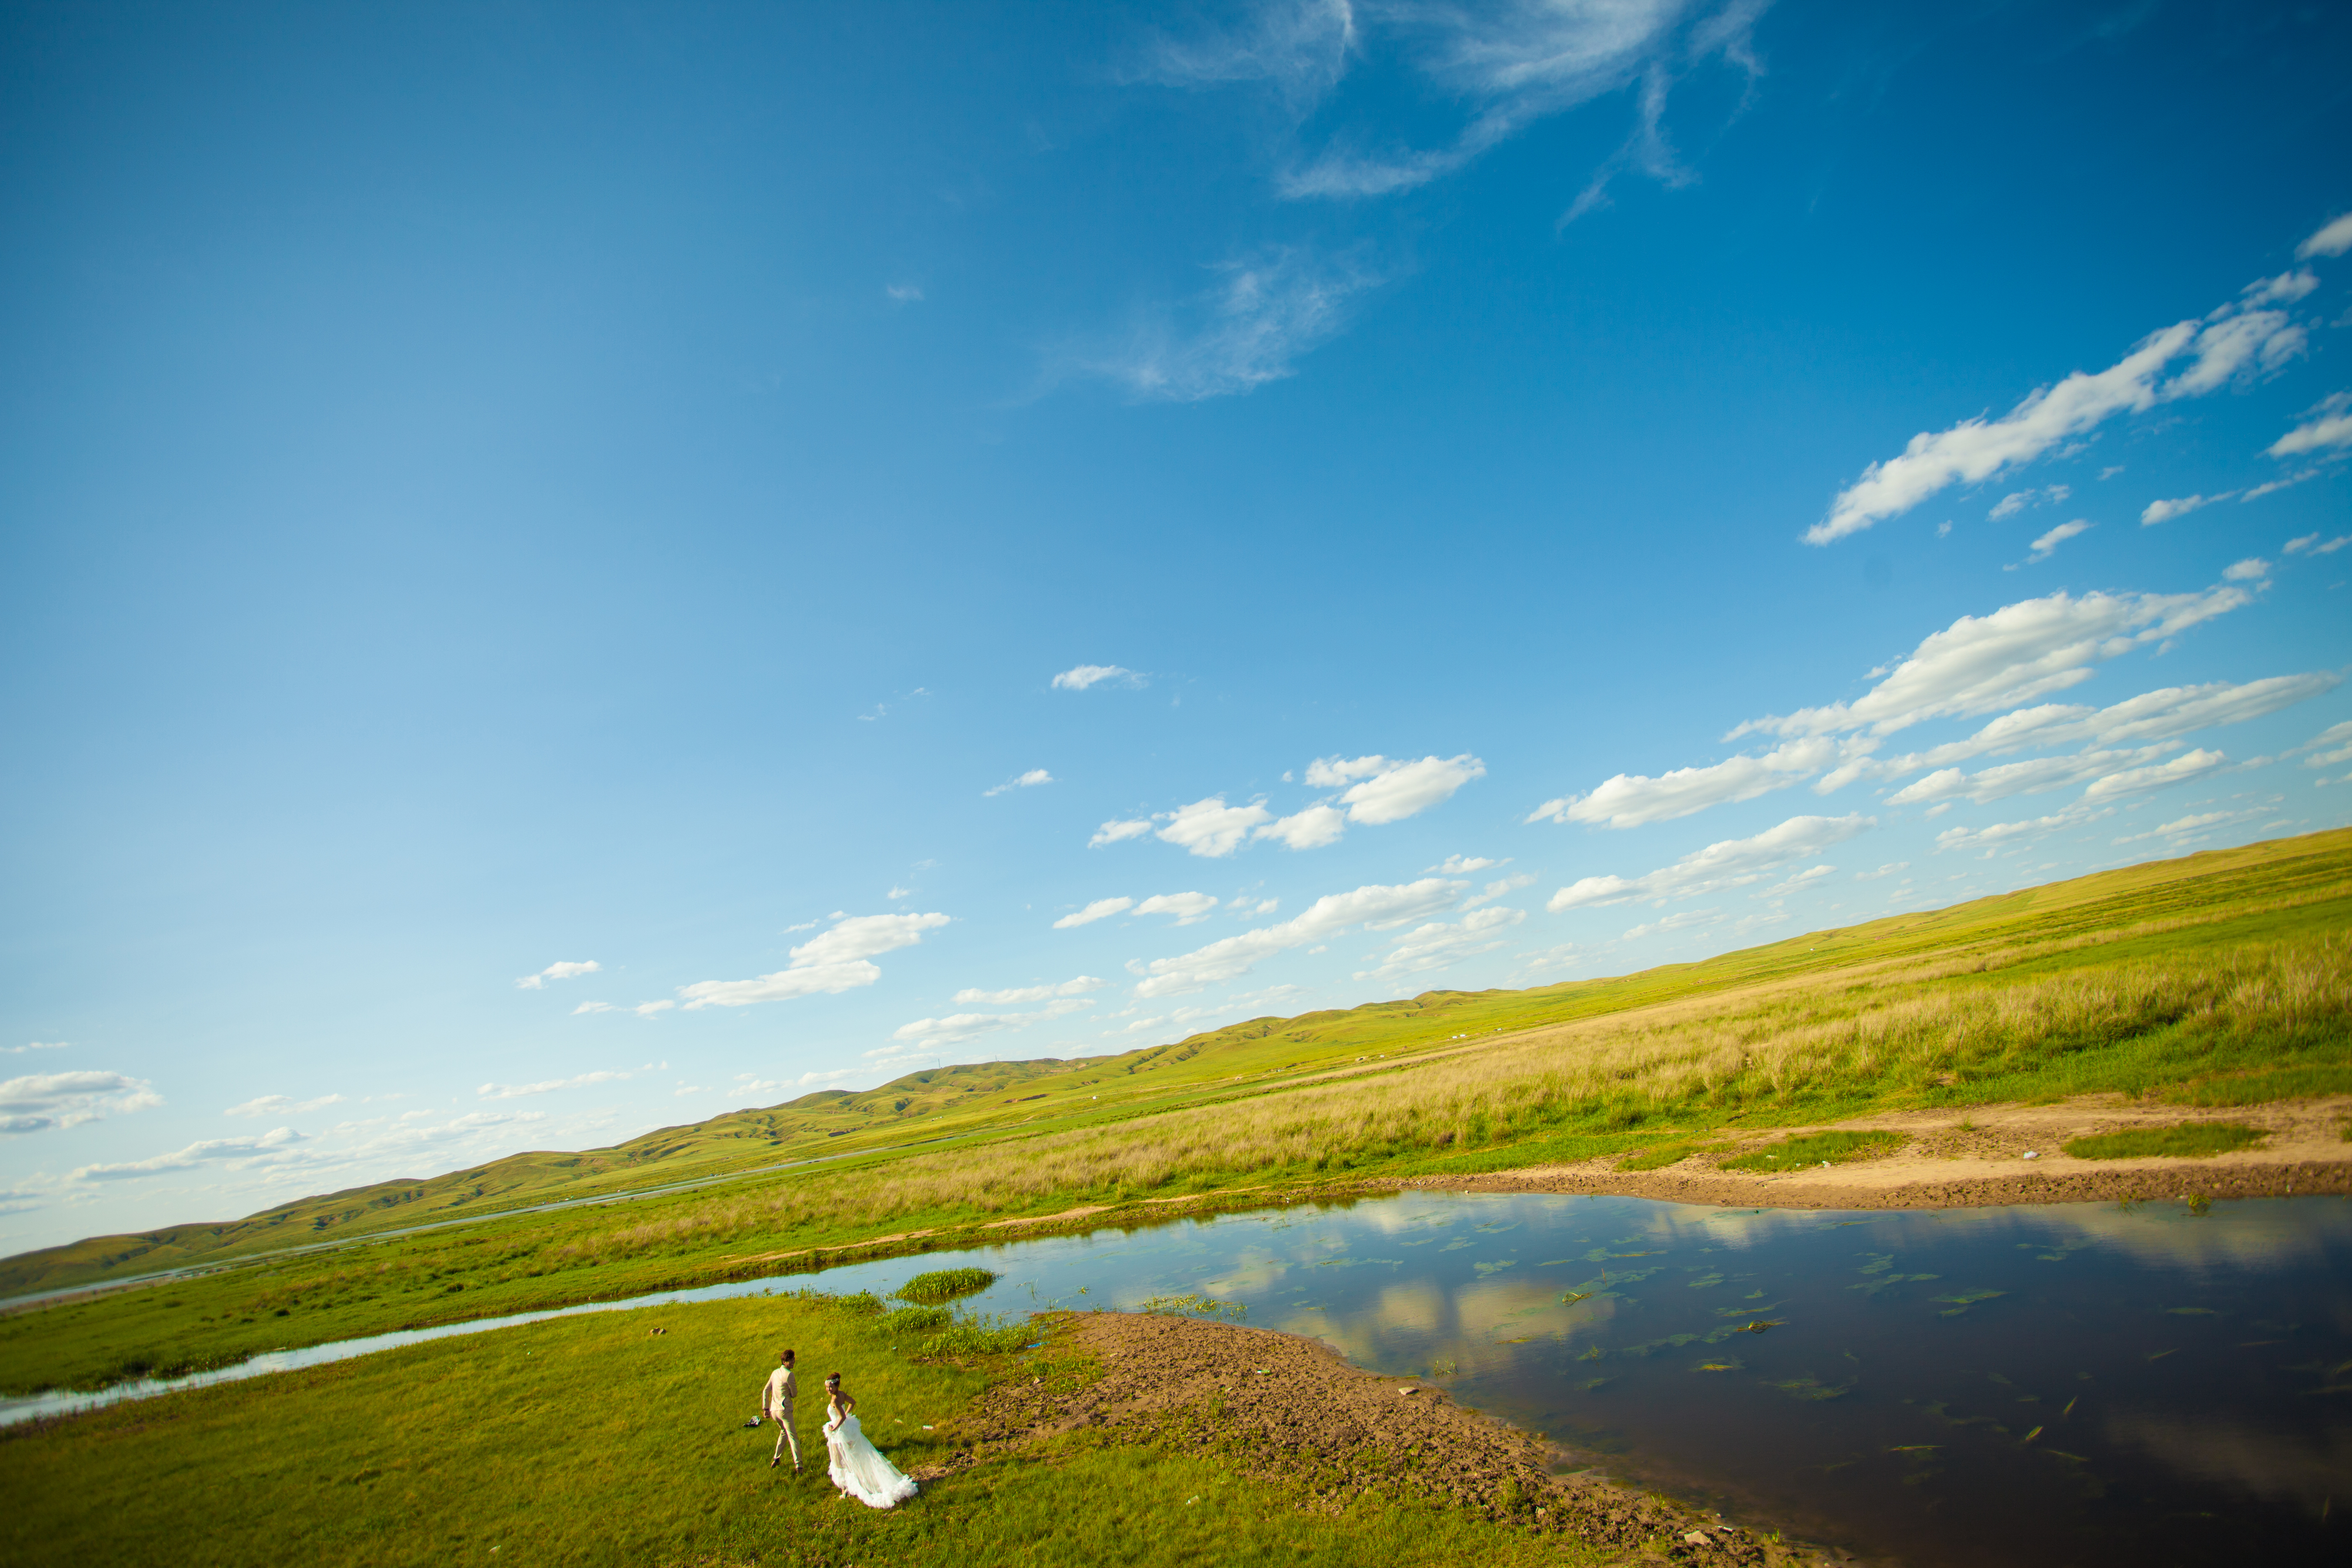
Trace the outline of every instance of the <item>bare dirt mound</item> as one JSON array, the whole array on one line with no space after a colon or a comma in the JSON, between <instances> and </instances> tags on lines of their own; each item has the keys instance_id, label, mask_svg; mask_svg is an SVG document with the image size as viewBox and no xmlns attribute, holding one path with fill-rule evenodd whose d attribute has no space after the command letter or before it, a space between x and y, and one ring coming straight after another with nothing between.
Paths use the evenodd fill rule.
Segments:
<instances>
[{"instance_id":1,"label":"bare dirt mound","mask_svg":"<svg viewBox=\"0 0 2352 1568\"><path fill-rule=\"evenodd\" d=\"M931 1475L942 1475L1053 1437L1090 1432L1108 1441L1157 1442L1236 1464L1247 1474L1297 1490L1308 1505L1337 1511L1365 1493L1470 1509L1491 1520L1637 1554L1643 1560L1715 1565L1773 1565L1815 1561L1814 1554L1589 1475L1554 1475L1561 1453L1538 1437L1454 1405L1436 1388L1355 1370L1320 1342L1283 1333L1157 1314L1055 1314L1051 1321L1057 1349L1075 1352L1090 1363L1084 1375L1001 1385L982 1395L952 1434L961 1448Z\"/></svg>"}]
</instances>

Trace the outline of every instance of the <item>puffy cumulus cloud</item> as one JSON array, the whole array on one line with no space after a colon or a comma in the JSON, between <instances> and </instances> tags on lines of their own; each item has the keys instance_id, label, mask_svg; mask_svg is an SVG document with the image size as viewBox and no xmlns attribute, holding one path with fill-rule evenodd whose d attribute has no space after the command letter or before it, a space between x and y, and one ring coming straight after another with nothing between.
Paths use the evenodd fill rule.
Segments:
<instances>
[{"instance_id":1,"label":"puffy cumulus cloud","mask_svg":"<svg viewBox=\"0 0 2352 1568\"><path fill-rule=\"evenodd\" d=\"M1354 979L1394 980L1408 975L1448 967L1463 960L1503 947L1507 939L1502 933L1525 921L1526 912L1518 910L1496 908L1475 910L1457 922L1428 922L1393 939L1375 969L1355 973Z\"/></svg>"},{"instance_id":2,"label":"puffy cumulus cloud","mask_svg":"<svg viewBox=\"0 0 2352 1568\"><path fill-rule=\"evenodd\" d=\"M2352 443L2352 393L2338 392L2306 412L2306 421L2291 430L2265 449L2267 454L2278 458L2326 447L2342 447Z\"/></svg>"},{"instance_id":3,"label":"puffy cumulus cloud","mask_svg":"<svg viewBox=\"0 0 2352 1568\"><path fill-rule=\"evenodd\" d=\"M2268 578L2270 572L2269 563L2260 558L2247 558L2235 563L2224 570L2222 577L2231 582L2262 582Z\"/></svg>"},{"instance_id":4,"label":"puffy cumulus cloud","mask_svg":"<svg viewBox=\"0 0 2352 1568\"><path fill-rule=\"evenodd\" d=\"M2244 376L2275 370L2304 349L2306 331L2283 310L2262 308L2274 299L2268 281L2203 319L2179 321L2147 335L2116 363L2096 374L2075 372L2053 385L2035 390L1999 419L1971 418L1940 431L1917 433L1899 455L1871 464L1855 482L1836 495L1826 516L1804 534L1806 542L1822 546L1903 513L1955 484L1974 484L2022 468L2119 415L2145 412L2165 402L2204 395Z\"/></svg>"},{"instance_id":5,"label":"puffy cumulus cloud","mask_svg":"<svg viewBox=\"0 0 2352 1568\"><path fill-rule=\"evenodd\" d=\"M1082 664L1054 675L1049 684L1052 689L1083 691L1098 685L1141 686L1146 679L1137 672L1117 665Z\"/></svg>"},{"instance_id":6,"label":"puffy cumulus cloud","mask_svg":"<svg viewBox=\"0 0 2352 1568\"><path fill-rule=\"evenodd\" d=\"M487 1082L478 1087L478 1097L486 1100L513 1099L539 1095L572 1088L627 1080L633 1075L624 1071L597 1070L565 1078L524 1084L504 1084Z\"/></svg>"},{"instance_id":7,"label":"puffy cumulus cloud","mask_svg":"<svg viewBox=\"0 0 2352 1568\"><path fill-rule=\"evenodd\" d=\"M689 1011L710 1006L740 1006L822 994L835 994L877 983L882 972L870 960L882 953L919 943L924 931L950 924L950 916L937 912L837 917L833 926L807 942L791 949L786 968L751 980L699 982L678 989Z\"/></svg>"},{"instance_id":8,"label":"puffy cumulus cloud","mask_svg":"<svg viewBox=\"0 0 2352 1568\"><path fill-rule=\"evenodd\" d=\"M577 962L556 962L537 973L518 979L515 984L519 988L541 990L548 981L570 979L583 974L600 973L600 965L595 960Z\"/></svg>"},{"instance_id":9,"label":"puffy cumulus cloud","mask_svg":"<svg viewBox=\"0 0 2352 1568\"><path fill-rule=\"evenodd\" d=\"M1075 929L1120 913L1132 907L1134 901L1130 897L1119 896L1093 900L1081 909L1053 921L1053 929Z\"/></svg>"},{"instance_id":10,"label":"puffy cumulus cloud","mask_svg":"<svg viewBox=\"0 0 2352 1568\"><path fill-rule=\"evenodd\" d=\"M2316 257L2336 257L2352 248L2352 212L2334 219L2303 241L2295 252L2297 260L2307 260Z\"/></svg>"},{"instance_id":11,"label":"puffy cumulus cloud","mask_svg":"<svg viewBox=\"0 0 2352 1568\"><path fill-rule=\"evenodd\" d=\"M1046 769L1038 768L1030 770L999 784L983 791L983 798L992 797L1015 789L1034 787L1056 782Z\"/></svg>"},{"instance_id":12,"label":"puffy cumulus cloud","mask_svg":"<svg viewBox=\"0 0 2352 1568\"><path fill-rule=\"evenodd\" d=\"M234 1169L247 1168L306 1140L291 1128L281 1127L257 1137L200 1141L177 1151L135 1162L86 1164L73 1171L68 1180L78 1183L101 1182L133 1178L171 1171L190 1169L220 1162Z\"/></svg>"},{"instance_id":13,"label":"puffy cumulus cloud","mask_svg":"<svg viewBox=\"0 0 2352 1568\"><path fill-rule=\"evenodd\" d=\"M958 991L950 999L962 1005L1017 1005L1082 995L1100 989L1110 983L1101 978L1081 975L1063 983L994 990L969 988Z\"/></svg>"},{"instance_id":14,"label":"puffy cumulus cloud","mask_svg":"<svg viewBox=\"0 0 2352 1568\"><path fill-rule=\"evenodd\" d=\"M1346 814L1329 805L1317 805L1254 829L1255 837L1274 839L1297 851L1324 847L1339 839L1345 832Z\"/></svg>"},{"instance_id":15,"label":"puffy cumulus cloud","mask_svg":"<svg viewBox=\"0 0 2352 1568\"><path fill-rule=\"evenodd\" d=\"M1546 906L1550 912L1640 900L1657 902L1700 896L1755 883L1782 865L1819 854L1877 826L1876 818L1854 814L1841 817L1798 816L1748 838L1719 841L1643 877L1627 879L1612 875L1585 878L1557 891Z\"/></svg>"},{"instance_id":16,"label":"puffy cumulus cloud","mask_svg":"<svg viewBox=\"0 0 2352 1568\"><path fill-rule=\"evenodd\" d=\"M2343 678L2333 672L2315 672L2237 683L2222 682L2154 689L2100 710L2083 705L2042 704L2000 716L1964 740L1874 763L1872 771L1892 778L1941 767L1980 755L2067 745L2111 746L2170 739L2209 727L2233 724L2261 717L2336 689Z\"/></svg>"},{"instance_id":17,"label":"puffy cumulus cloud","mask_svg":"<svg viewBox=\"0 0 2352 1568\"><path fill-rule=\"evenodd\" d=\"M1113 819L1103 823L1089 840L1088 847L1098 847L1148 835L1151 830L1151 822L1148 819Z\"/></svg>"},{"instance_id":18,"label":"puffy cumulus cloud","mask_svg":"<svg viewBox=\"0 0 2352 1568\"><path fill-rule=\"evenodd\" d=\"M113 1071L82 1070L21 1076L0 1082L0 1134L22 1134L76 1126L100 1120L110 1113L128 1113L164 1104L149 1082Z\"/></svg>"},{"instance_id":19,"label":"puffy cumulus cloud","mask_svg":"<svg viewBox=\"0 0 2352 1568\"><path fill-rule=\"evenodd\" d=\"M1730 739L1749 732L1798 735L1861 731L1881 737L1934 718L1968 717L2021 705L2089 679L2096 664L2179 633L2252 602L2244 589L2228 585L2181 595L2088 593L2076 598L2064 592L2013 603L1984 616L1962 616L1946 629L1931 634L1863 698L1749 721L1734 729Z\"/></svg>"},{"instance_id":20,"label":"puffy cumulus cloud","mask_svg":"<svg viewBox=\"0 0 2352 1568\"><path fill-rule=\"evenodd\" d=\"M1338 798L1349 821L1371 826L1402 820L1445 801L1466 784L1486 774L1484 761L1465 752L1447 760L1432 755L1417 761L1393 760L1377 754L1349 760L1336 757L1315 760L1305 772L1305 782L1312 787L1335 788L1349 784Z\"/></svg>"},{"instance_id":21,"label":"puffy cumulus cloud","mask_svg":"<svg viewBox=\"0 0 2352 1568\"><path fill-rule=\"evenodd\" d=\"M1716 805L1744 801L1795 784L1836 763L1846 751L1836 741L1814 735L1793 740L1759 755L1740 754L1720 763L1675 770L1658 776L1616 774L1587 794L1548 800L1524 820L1529 823L1547 819L1564 824L1576 822L1622 829L1683 817Z\"/></svg>"},{"instance_id":22,"label":"puffy cumulus cloud","mask_svg":"<svg viewBox=\"0 0 2352 1568\"><path fill-rule=\"evenodd\" d=\"M1269 820L1272 815L1260 804L1231 807L1219 794L1153 817L1165 825L1157 829L1157 837L1202 858L1225 858L1235 852L1252 828Z\"/></svg>"},{"instance_id":23,"label":"puffy cumulus cloud","mask_svg":"<svg viewBox=\"0 0 2352 1568\"><path fill-rule=\"evenodd\" d=\"M2235 497L2239 492L2231 489L2209 497L2200 493L2180 498L2151 501L2142 511L2139 521L2142 526L2154 526L2206 507Z\"/></svg>"},{"instance_id":24,"label":"puffy cumulus cloud","mask_svg":"<svg viewBox=\"0 0 2352 1568\"><path fill-rule=\"evenodd\" d=\"M1276 247L1228 260L1213 268L1220 278L1214 286L1177 303L1149 312L1113 345L1064 355L1049 373L1049 379L1083 377L1110 382L1135 401L1192 402L1246 393L1295 374L1295 362L1344 329L1360 295L1384 280L1354 254L1325 257L1302 247Z\"/></svg>"},{"instance_id":25,"label":"puffy cumulus cloud","mask_svg":"<svg viewBox=\"0 0 2352 1568\"><path fill-rule=\"evenodd\" d=\"M222 1114L232 1117L254 1118L304 1114L333 1105L346 1102L346 1098L338 1093L329 1094L299 1101L289 1096L274 1094L262 1096L226 1109Z\"/></svg>"},{"instance_id":26,"label":"puffy cumulus cloud","mask_svg":"<svg viewBox=\"0 0 2352 1568\"><path fill-rule=\"evenodd\" d=\"M2077 520L2057 525L2038 537L2032 543L2029 560L2036 563L2047 559L2060 544L2090 530L2094 525L2084 521Z\"/></svg>"},{"instance_id":27,"label":"puffy cumulus cloud","mask_svg":"<svg viewBox=\"0 0 2352 1568\"><path fill-rule=\"evenodd\" d=\"M1206 919L1220 904L1216 898L1196 891L1154 895L1145 899L1136 906L1136 915L1170 914L1177 917L1174 923L1179 926L1195 924Z\"/></svg>"},{"instance_id":28,"label":"puffy cumulus cloud","mask_svg":"<svg viewBox=\"0 0 2352 1568\"><path fill-rule=\"evenodd\" d=\"M1397 886L1368 885L1348 892L1324 896L1292 920L1223 939L1186 954L1129 966L1142 978L1133 990L1139 999L1190 994L1249 973L1258 963L1279 952L1320 942L1356 924L1373 931L1395 928L1450 907L1466 885L1459 880L1428 878Z\"/></svg>"}]
</instances>

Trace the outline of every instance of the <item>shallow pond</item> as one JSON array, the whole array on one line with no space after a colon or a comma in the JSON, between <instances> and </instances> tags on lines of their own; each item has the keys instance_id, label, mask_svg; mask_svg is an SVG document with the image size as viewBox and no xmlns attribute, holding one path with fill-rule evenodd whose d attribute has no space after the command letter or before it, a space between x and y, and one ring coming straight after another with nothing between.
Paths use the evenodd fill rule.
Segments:
<instances>
[{"instance_id":1,"label":"shallow pond","mask_svg":"<svg viewBox=\"0 0 2352 1568\"><path fill-rule=\"evenodd\" d=\"M1364 1368L1445 1385L1459 1401L1551 1436L1607 1473L1864 1554L1932 1568L1988 1564L2146 1565L2318 1561L2342 1531L2333 1503L2352 1499L2352 1202L2331 1197L2148 1205L2065 1205L1923 1212L1734 1211L1621 1198L1417 1193L902 1258L282 1352L192 1380L0 1405L6 1420L559 1315L799 1289L888 1294L913 1274L973 1262L1003 1276L965 1307L1012 1315L1049 1307L1180 1310L1318 1337Z\"/></svg>"}]
</instances>

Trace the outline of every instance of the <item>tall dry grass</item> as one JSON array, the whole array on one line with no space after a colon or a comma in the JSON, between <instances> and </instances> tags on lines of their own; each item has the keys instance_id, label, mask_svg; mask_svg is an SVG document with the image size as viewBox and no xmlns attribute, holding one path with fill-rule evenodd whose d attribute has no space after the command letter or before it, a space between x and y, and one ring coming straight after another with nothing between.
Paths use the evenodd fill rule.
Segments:
<instances>
[{"instance_id":1,"label":"tall dry grass","mask_svg":"<svg viewBox=\"0 0 2352 1568\"><path fill-rule=\"evenodd\" d=\"M2018 974L2018 963L2085 945L2079 940L1966 961L1881 965L1655 1006L1549 1028L1395 1070L1369 1071L1219 1103L795 1180L751 1194L717 1200L571 1244L567 1255L612 1256L966 1212L985 1214L1159 1193L1187 1185L1461 1152L1557 1131L1606 1133L1673 1119L1708 1122L1744 1110L1851 1114L1878 1104L1984 1093L2137 1089L2274 1059L2352 1059L2352 933Z\"/></svg>"}]
</instances>

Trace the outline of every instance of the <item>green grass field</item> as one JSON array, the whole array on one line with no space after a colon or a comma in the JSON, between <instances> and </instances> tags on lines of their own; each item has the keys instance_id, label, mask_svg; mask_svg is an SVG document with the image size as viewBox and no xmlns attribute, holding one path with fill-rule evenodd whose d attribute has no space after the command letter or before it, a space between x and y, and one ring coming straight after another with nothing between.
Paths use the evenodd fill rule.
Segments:
<instances>
[{"instance_id":1,"label":"green grass field","mask_svg":"<svg viewBox=\"0 0 2352 1568\"><path fill-rule=\"evenodd\" d=\"M1312 1511L1218 1463L1147 1448L1066 1442L948 1477L887 1514L838 1500L824 1479L819 1379L841 1370L869 1435L903 1470L945 1451L940 1435L990 1377L1071 1376L1049 1347L1034 1362L996 1358L970 1366L917 1363L872 1304L781 1297L577 1317L512 1328L119 1406L35 1431L0 1433L0 1558L19 1564L519 1563L907 1565L1293 1563L1347 1568L1366 1559L1403 1564L1584 1563L1601 1559L1465 1516L1408 1502L1356 1501L1339 1516ZM742 1429L778 1351L797 1351L805 1390L797 1421L808 1473L768 1468L775 1428Z\"/></svg>"},{"instance_id":2,"label":"green grass field","mask_svg":"<svg viewBox=\"0 0 2352 1568\"><path fill-rule=\"evenodd\" d=\"M7 1289L56 1289L178 1259L226 1264L218 1272L0 1317L0 1390L20 1393L223 1363L266 1349L782 1272L825 1260L993 1240L990 1223L1092 1207L1085 1225L1153 1223L1180 1197L1233 1205L1358 1189L1365 1182L1606 1156L1719 1158L1700 1146L1889 1109L2045 1100L2099 1090L2227 1105L2344 1090L2352 1069L2352 829L2142 866L1626 976L1514 992L1444 993L1288 1019L1260 1019L1119 1058L947 1068L862 1094L816 1096L577 1155L532 1154L425 1182L310 1200L234 1224L97 1240L6 1260ZM492 1205L712 1178L733 1176L608 1205L500 1213ZM844 1158L768 1170L785 1156L821 1145ZM273 1236L305 1250L260 1252Z\"/></svg>"}]
</instances>

